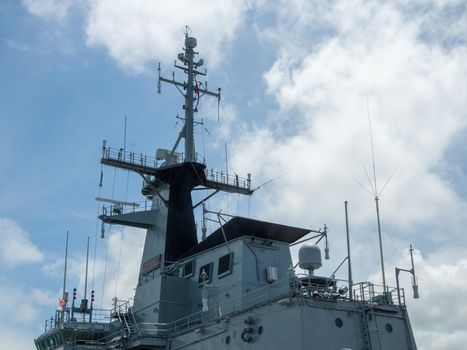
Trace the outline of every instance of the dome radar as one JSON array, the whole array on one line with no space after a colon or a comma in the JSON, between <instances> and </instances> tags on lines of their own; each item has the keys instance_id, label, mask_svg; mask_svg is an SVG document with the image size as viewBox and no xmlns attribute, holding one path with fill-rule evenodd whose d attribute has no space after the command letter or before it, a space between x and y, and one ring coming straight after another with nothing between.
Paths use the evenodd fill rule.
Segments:
<instances>
[{"instance_id":1,"label":"dome radar","mask_svg":"<svg viewBox=\"0 0 467 350\"><path fill-rule=\"evenodd\" d=\"M185 44L186 48L190 49L194 49L197 45L197 41L196 38L190 36L190 35L192 32L190 27L189 26L185 26L182 30L183 34L185 34Z\"/></svg>"},{"instance_id":2,"label":"dome radar","mask_svg":"<svg viewBox=\"0 0 467 350\"><path fill-rule=\"evenodd\" d=\"M321 267L322 265L321 251L319 247L315 245L303 245L299 250L299 266L303 269L308 270L310 276L313 276L313 271Z\"/></svg>"}]
</instances>

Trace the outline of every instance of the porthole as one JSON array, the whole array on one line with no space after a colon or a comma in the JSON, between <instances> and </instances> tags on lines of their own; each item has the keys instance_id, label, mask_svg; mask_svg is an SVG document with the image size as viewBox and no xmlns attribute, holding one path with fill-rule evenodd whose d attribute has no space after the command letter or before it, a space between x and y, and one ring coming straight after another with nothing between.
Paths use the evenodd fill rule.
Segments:
<instances>
[{"instance_id":1,"label":"porthole","mask_svg":"<svg viewBox=\"0 0 467 350\"><path fill-rule=\"evenodd\" d=\"M385 326L385 328L388 333L392 333L393 332L393 328L391 324L387 323Z\"/></svg>"},{"instance_id":2,"label":"porthole","mask_svg":"<svg viewBox=\"0 0 467 350\"><path fill-rule=\"evenodd\" d=\"M263 326L260 326L258 329L258 335L262 335L263 333Z\"/></svg>"},{"instance_id":3,"label":"porthole","mask_svg":"<svg viewBox=\"0 0 467 350\"><path fill-rule=\"evenodd\" d=\"M336 326L339 328L340 328L343 326L343 322L342 319L338 318L336 318L335 321Z\"/></svg>"},{"instance_id":4,"label":"porthole","mask_svg":"<svg viewBox=\"0 0 467 350\"><path fill-rule=\"evenodd\" d=\"M226 344L230 344L231 339L230 336L227 336L226 339Z\"/></svg>"}]
</instances>

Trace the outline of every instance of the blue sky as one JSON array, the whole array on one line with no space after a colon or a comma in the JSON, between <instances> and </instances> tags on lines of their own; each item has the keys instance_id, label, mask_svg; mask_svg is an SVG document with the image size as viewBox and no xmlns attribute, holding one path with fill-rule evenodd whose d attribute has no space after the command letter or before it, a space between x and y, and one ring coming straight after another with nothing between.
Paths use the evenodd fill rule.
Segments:
<instances>
[{"instance_id":1,"label":"blue sky","mask_svg":"<svg viewBox=\"0 0 467 350\"><path fill-rule=\"evenodd\" d=\"M467 115L467 13L465 0L390 1L362 0L308 1L206 1L199 5L186 0L161 3L155 1L65 0L4 0L0 5L0 194L0 296L0 334L3 339L21 339L16 349L32 349L32 339L42 331L43 320L52 314L60 294L65 232L71 230L70 288L82 287L86 236L91 236L91 256L97 241L94 273L97 298L108 304L115 293L124 299L132 296L144 233L114 227L103 240L95 239L101 143L105 138L111 146L122 147L124 115L127 119L127 145L133 151L153 154L157 147L171 147L180 128L175 116L182 113L180 95L170 86L163 86L163 95L156 95L156 65L161 61L163 73L170 77L172 64L183 43L182 26L189 24L198 40L198 48L206 63L210 88L222 87L221 119L218 125L215 101L204 101L199 111L210 134L197 130L197 150L207 155L209 167L224 168L224 142L228 142L230 171L245 174L251 172L256 186L277 176L281 177L260 189L250 202L236 197L220 197L210 202L210 208L226 210L255 217L300 226L330 226L331 259L321 273L330 274L345 255L343 201L350 202L355 279L380 282L373 199L355 180L368 186L363 168L371 169L366 100L372 120L380 189L394 169L398 168L381 199L387 277L394 285L393 266L408 267L407 245L414 244L422 299L409 302L409 312L420 349L459 349L467 342L465 305L457 297L467 286L465 227L467 223L466 141ZM140 179L130 176L128 196L126 192L127 173L105 169L102 196L111 197L115 181L114 198L140 201ZM403 285L410 290L409 276L403 276ZM102 291L104 268L107 285Z\"/></svg>"}]
</instances>

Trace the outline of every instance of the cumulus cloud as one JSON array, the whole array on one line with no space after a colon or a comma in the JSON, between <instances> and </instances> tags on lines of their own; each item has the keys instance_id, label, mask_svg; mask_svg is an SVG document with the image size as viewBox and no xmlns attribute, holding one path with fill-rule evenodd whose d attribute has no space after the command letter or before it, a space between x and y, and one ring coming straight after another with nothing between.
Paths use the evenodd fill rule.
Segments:
<instances>
[{"instance_id":1,"label":"cumulus cloud","mask_svg":"<svg viewBox=\"0 0 467 350\"><path fill-rule=\"evenodd\" d=\"M465 219L465 204L439 173L445 151L459 131L466 127L465 111L467 103L463 97L467 92L467 66L463 58L467 52L465 45L451 48L429 45L420 39L423 27L417 17L412 18L390 3L371 1L338 1L331 4L317 1L310 5L306 2L297 1L296 11L289 5L286 16L295 23L285 23L271 36L280 38L284 45L276 62L265 75L269 93L275 96L280 109L275 116L270 117L268 125L260 125L252 131L245 130L236 150L235 163L242 168L250 168L254 174L264 178L292 171L281 183L281 201L274 206L268 206L274 194L266 194L265 208L273 217L281 214L302 216L309 211L322 218L330 219L337 201L354 198L355 221L362 223L368 220L373 211L363 200L369 196L355 183L354 178L366 183L362 162L369 170L371 163L366 100L368 99L373 126L378 169L377 178L380 188L395 167L399 169L385 194L385 206L396 208L403 202L403 209L386 213L386 220L401 229L412 229L428 220L443 225ZM312 27L321 22L322 32L330 34L313 40L307 33L319 28L307 28L308 22ZM305 36L313 43L307 51L303 47L293 48L294 44L302 44ZM287 20L280 15L280 21Z\"/></svg>"},{"instance_id":2,"label":"cumulus cloud","mask_svg":"<svg viewBox=\"0 0 467 350\"><path fill-rule=\"evenodd\" d=\"M110 232L108 240L108 251L107 268L105 272L102 268L102 264L97 272L99 283L96 287L100 291L104 272L106 275L106 282L101 296L103 301L103 305L110 306L112 300L116 295L119 300L126 300L134 297L134 289L137 284L144 243L144 240L146 231L141 229L127 228L122 229L119 227Z\"/></svg>"},{"instance_id":3,"label":"cumulus cloud","mask_svg":"<svg viewBox=\"0 0 467 350\"><path fill-rule=\"evenodd\" d=\"M1 312L0 323L0 337L2 337L2 348L9 349L28 350L34 348L33 339L37 337L43 329L43 324L45 317L52 315L59 299L55 297L56 293L50 290L40 289L20 284L15 281L0 278L0 308ZM41 312L46 311L45 316Z\"/></svg>"},{"instance_id":4,"label":"cumulus cloud","mask_svg":"<svg viewBox=\"0 0 467 350\"><path fill-rule=\"evenodd\" d=\"M111 308L113 297L118 297L119 300L125 300L134 297L134 289L137 283L145 235L145 230L130 228L114 227L105 235L109 236L104 240L98 240L98 253L94 262L91 245L88 272L88 299L92 289L95 290L96 302L100 307ZM78 298L84 298L84 293L86 270L86 255L84 254L69 256L67 268L67 291L77 288ZM49 276L63 277L64 259L58 259L45 264L41 271ZM35 297L41 298L40 292L34 292ZM56 297L62 296L59 292Z\"/></svg>"},{"instance_id":5,"label":"cumulus cloud","mask_svg":"<svg viewBox=\"0 0 467 350\"><path fill-rule=\"evenodd\" d=\"M38 247L33 244L29 238L27 233L14 221L9 219L0 218L0 240L2 243L0 246L0 261L9 265L15 265L23 263L28 263L42 261L44 257L43 254Z\"/></svg>"},{"instance_id":6,"label":"cumulus cloud","mask_svg":"<svg viewBox=\"0 0 467 350\"><path fill-rule=\"evenodd\" d=\"M92 46L102 46L106 48L111 56L124 68L136 72L141 72L149 62L153 64L156 59L166 62L172 62L175 53L181 50L183 37L182 29L185 25L189 25L198 39L204 53L212 66L220 57L220 53L226 48L226 44L234 38L236 29L241 23L248 6L246 1L218 1L212 0L206 1L201 4L186 0L167 2L163 4L149 0L138 1L112 0L97 0L92 4L86 29L87 43Z\"/></svg>"},{"instance_id":7,"label":"cumulus cloud","mask_svg":"<svg viewBox=\"0 0 467 350\"><path fill-rule=\"evenodd\" d=\"M3 313L2 320L9 320L10 324L27 325L43 321L38 318L42 307L50 308L51 315L54 311L53 306L57 305L58 300L52 291L28 287L15 283L17 282L1 279L0 294L2 297L0 301L0 305ZM4 326L0 320L0 329Z\"/></svg>"},{"instance_id":8,"label":"cumulus cloud","mask_svg":"<svg viewBox=\"0 0 467 350\"><path fill-rule=\"evenodd\" d=\"M27 9L29 13L43 19L48 20L56 20L60 21L65 18L71 5L71 0L22 0L23 6Z\"/></svg>"},{"instance_id":9,"label":"cumulus cloud","mask_svg":"<svg viewBox=\"0 0 467 350\"><path fill-rule=\"evenodd\" d=\"M467 55L466 5L456 1L392 2L350 0L326 1L306 1L296 0L283 6L270 5L273 11L278 8L275 25L259 28L261 37L278 45L278 58L264 77L269 93L277 100L277 112L269 113L264 123L245 128L236 140L233 161L235 168L250 170L259 182L287 173L262 191L261 198L255 200L262 217L302 225L304 221L310 224L329 223L333 259L327 264L337 266L336 257L346 256L344 244L339 238L343 231L343 201L350 200L354 267L359 278L381 283L381 274L377 273L379 264L373 197L356 183L354 178L369 187L363 166L372 178L371 158L367 111L367 100L372 124L377 167L376 179L380 190L394 169L398 169L382 196L381 202L387 279L393 285L393 266L398 264L404 246L411 240L426 249L426 258L416 257L422 299L408 306L420 349L457 349L466 342L462 301L444 289L463 290L463 283L459 276L465 274L465 260L449 259L449 255L465 256L464 227L467 222L466 211L467 202L452 184L448 176L450 164L445 155L452 142L466 126L467 63L463 57ZM446 277L447 283L440 287L440 276ZM447 313L442 310L460 310ZM440 322L449 326L440 328Z\"/></svg>"},{"instance_id":10,"label":"cumulus cloud","mask_svg":"<svg viewBox=\"0 0 467 350\"><path fill-rule=\"evenodd\" d=\"M464 347L467 336L467 330L461 326L467 322L467 308L462 302L455 302L459 297L459 293L467 287L467 282L459 277L467 274L467 259L458 255L459 251L454 247L450 252L439 252L424 256L417 249L414 253L415 268L418 280L420 299L413 299L413 295L410 274L402 272L399 277L401 286L405 291L405 299L408 306L409 315L414 331L419 349L458 349ZM398 267L410 269L410 257L407 249L397 264ZM390 285L395 285L394 275L390 275Z\"/></svg>"},{"instance_id":11,"label":"cumulus cloud","mask_svg":"<svg viewBox=\"0 0 467 350\"><path fill-rule=\"evenodd\" d=\"M33 340L36 335L14 327L8 326L0 327L0 337L2 337L2 346L6 349L29 350L34 348Z\"/></svg>"}]
</instances>

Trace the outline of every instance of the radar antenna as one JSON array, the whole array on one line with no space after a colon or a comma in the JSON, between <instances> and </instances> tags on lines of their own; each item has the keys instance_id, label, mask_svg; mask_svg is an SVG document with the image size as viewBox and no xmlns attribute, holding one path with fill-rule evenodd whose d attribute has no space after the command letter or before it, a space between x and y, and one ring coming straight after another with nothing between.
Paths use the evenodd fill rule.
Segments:
<instances>
[{"instance_id":1,"label":"radar antenna","mask_svg":"<svg viewBox=\"0 0 467 350\"><path fill-rule=\"evenodd\" d=\"M409 252L410 252L411 262L412 267L409 271L409 269L395 268L396 281L397 287L398 299L399 305L403 305L401 303L401 297L399 283L399 273L402 271L410 273L412 277L413 298L418 299L420 298L418 290L418 285L414 267L413 254L414 249L413 249L412 245L410 245Z\"/></svg>"}]
</instances>

